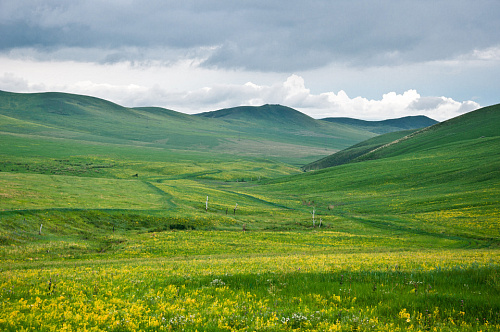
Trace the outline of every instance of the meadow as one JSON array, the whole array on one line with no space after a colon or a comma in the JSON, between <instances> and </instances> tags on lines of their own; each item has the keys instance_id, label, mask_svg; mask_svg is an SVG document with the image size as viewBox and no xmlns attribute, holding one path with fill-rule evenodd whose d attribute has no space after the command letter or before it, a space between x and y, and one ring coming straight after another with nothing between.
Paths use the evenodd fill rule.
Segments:
<instances>
[{"instance_id":1,"label":"meadow","mask_svg":"<svg viewBox=\"0 0 500 332\"><path fill-rule=\"evenodd\" d=\"M498 331L499 310L498 293L500 289L498 250L484 249L458 249L443 243L430 249L403 250L387 238L368 243L357 237L350 239L350 234L331 232L273 232L175 231L147 234L126 235L126 245L121 243L111 251L96 253L91 247L80 250L90 255L84 259L67 256L78 243L62 249L51 243L39 251L29 247L8 253L8 258L2 262L0 327L6 331L57 331L167 331L171 330L200 331L353 331L448 331Z\"/></svg>"},{"instance_id":2,"label":"meadow","mask_svg":"<svg viewBox=\"0 0 500 332\"><path fill-rule=\"evenodd\" d=\"M467 132L464 122L474 127L475 134L452 140L449 135L432 134L445 142L433 145L432 140L410 144L406 154L392 145L388 156L305 173L297 165L325 149L325 142L310 148L285 142L275 146L284 157L267 158L261 140L233 136L240 129L217 129L229 138L205 132L201 120L193 121L195 137L185 143L158 141L163 129L174 130L175 124L150 123L150 119L189 119L161 108L126 109L140 123L151 125L153 138L142 141L149 131L140 129L132 141L116 128L108 128L106 123L92 123L94 129L115 134L101 137L84 131L78 122L66 131L55 130L62 112L80 114L79 97L70 103L76 108L65 110L61 101L50 101L55 107L42 127L32 114L29 122L0 117L0 320L0 331L500 331L500 159L498 126L491 120L480 130L471 121L459 122L458 131L446 126L447 133ZM114 122L126 111L113 104L105 121ZM227 153L228 142L243 150ZM385 142L383 137L360 146ZM85 108L94 112L100 101ZM317 135L306 144L321 140ZM123 128L133 130L131 123Z\"/></svg>"}]
</instances>

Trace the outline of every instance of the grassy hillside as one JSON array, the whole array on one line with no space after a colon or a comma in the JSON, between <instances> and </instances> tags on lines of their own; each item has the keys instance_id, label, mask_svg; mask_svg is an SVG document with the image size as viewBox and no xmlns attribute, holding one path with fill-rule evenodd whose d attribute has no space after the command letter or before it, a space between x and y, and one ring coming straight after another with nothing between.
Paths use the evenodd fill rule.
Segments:
<instances>
[{"instance_id":1,"label":"grassy hillside","mask_svg":"<svg viewBox=\"0 0 500 332\"><path fill-rule=\"evenodd\" d=\"M56 93L18 94L4 92L0 92L0 112L3 116L0 125L2 131L24 134L35 134L51 137L71 138L89 141L122 144L146 145L164 147L175 148L189 148L193 145L200 144L209 147L216 144L217 140L209 135L201 135L197 132L207 128L207 124L199 121L195 118L186 118L176 112L165 110L159 112L157 108L133 109L120 106L98 98L70 94ZM7 122L17 121L18 125L13 128Z\"/></svg>"},{"instance_id":2,"label":"grassy hillside","mask_svg":"<svg viewBox=\"0 0 500 332\"><path fill-rule=\"evenodd\" d=\"M345 163L352 162L384 158L409 153L419 152L428 149L438 148L450 143L454 144L461 141L465 142L471 139L493 137L500 135L500 130L498 126L500 119L500 105L495 105L477 110L435 125L419 130L397 132L379 136L359 143L351 147L319 160L306 165L301 168L304 170L315 170L340 165Z\"/></svg>"},{"instance_id":3,"label":"grassy hillside","mask_svg":"<svg viewBox=\"0 0 500 332\"><path fill-rule=\"evenodd\" d=\"M375 149L399 139L400 139L416 131L417 130L408 130L404 131L398 131L380 135L357 144L331 155L301 167L302 170L306 171L323 169L324 168L336 166L348 163L353 160Z\"/></svg>"},{"instance_id":4,"label":"grassy hillside","mask_svg":"<svg viewBox=\"0 0 500 332\"><path fill-rule=\"evenodd\" d=\"M244 122L255 122L255 121L271 126L276 123L290 127L318 128L320 127L320 123L308 116L298 111L288 107L280 105L273 105L267 104L259 107L245 106L235 107L197 114L197 116L212 118L218 118L228 120L236 120Z\"/></svg>"},{"instance_id":5,"label":"grassy hillside","mask_svg":"<svg viewBox=\"0 0 500 332\"><path fill-rule=\"evenodd\" d=\"M7 139L0 141L2 154L0 178L2 199L0 208L8 214L13 210L37 210L52 213L53 209L68 209L68 215L80 215L82 210L134 210L138 223L147 228L147 215L160 213L173 218L181 214L186 222L204 215L206 196L209 196L209 208L215 218L228 216L226 227L240 227L244 224L256 229L300 229L311 227L310 210L316 209L317 217L324 219L325 224L345 231L353 223L364 232L372 233L379 225L410 232L421 231L437 236L443 232L487 241L489 235L496 242L498 234L489 230L496 225L495 215L498 211L499 151L497 127L499 119L494 107L480 110L411 135L401 142L379 150L406 144L404 149L393 155L376 160L346 164L312 174L289 175L298 174L297 169L275 161L209 153L172 151L154 147L90 142L58 138L41 138L35 135L17 134L3 134ZM399 132L360 144L360 150L384 143ZM466 222L457 226L452 224L457 216ZM42 218L37 214L32 220L32 228ZM358 150L348 151L346 158L352 158ZM487 136L473 138L479 131ZM460 135L442 135L443 131ZM230 214L238 203L238 212ZM410 144L415 139L421 143ZM407 146L415 147L408 151Z\"/></svg>"},{"instance_id":6,"label":"grassy hillside","mask_svg":"<svg viewBox=\"0 0 500 332\"><path fill-rule=\"evenodd\" d=\"M350 118L325 118L321 120L334 123L350 125L379 134L383 134L396 131L424 128L438 123L438 122L425 116L407 116L401 118L378 121L368 121Z\"/></svg>"},{"instance_id":7,"label":"grassy hillside","mask_svg":"<svg viewBox=\"0 0 500 332\"><path fill-rule=\"evenodd\" d=\"M398 140L360 157L358 160L362 160L377 159L423 151L442 147L448 144L456 144L460 142L466 143L472 140L495 137L500 136L500 104L482 108L478 110L467 113L463 115L421 130L400 140Z\"/></svg>"}]
</instances>

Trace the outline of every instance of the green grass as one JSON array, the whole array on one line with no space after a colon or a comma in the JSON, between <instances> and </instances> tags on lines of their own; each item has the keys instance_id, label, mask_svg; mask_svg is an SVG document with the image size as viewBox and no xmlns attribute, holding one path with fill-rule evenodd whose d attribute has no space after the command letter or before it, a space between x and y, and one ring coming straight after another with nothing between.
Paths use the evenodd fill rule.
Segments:
<instances>
[{"instance_id":1,"label":"green grass","mask_svg":"<svg viewBox=\"0 0 500 332\"><path fill-rule=\"evenodd\" d=\"M498 150L500 139L496 138L483 138L446 145L439 149L361 163L349 164L303 175L275 180L260 188L255 188L256 192L276 193L290 198L289 206L302 210L316 208L318 217L322 216L326 219L336 216L341 216L377 224L389 231L400 228L409 230L460 235L498 239L498 222L500 189L500 155Z\"/></svg>"},{"instance_id":2,"label":"green grass","mask_svg":"<svg viewBox=\"0 0 500 332\"><path fill-rule=\"evenodd\" d=\"M499 137L500 131L498 124L500 123L500 104L498 104L477 110L424 129L416 132L406 138L397 141L382 148L367 154L358 158L359 161L389 157L435 149L436 148L441 148L449 144L453 145L461 141L467 141L485 138Z\"/></svg>"}]
</instances>

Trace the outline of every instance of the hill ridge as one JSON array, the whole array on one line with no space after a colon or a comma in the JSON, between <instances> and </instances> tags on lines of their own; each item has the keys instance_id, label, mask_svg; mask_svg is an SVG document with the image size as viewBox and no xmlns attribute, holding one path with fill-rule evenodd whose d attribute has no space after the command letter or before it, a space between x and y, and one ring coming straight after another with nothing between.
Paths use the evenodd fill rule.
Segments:
<instances>
[{"instance_id":1,"label":"hill ridge","mask_svg":"<svg viewBox=\"0 0 500 332\"><path fill-rule=\"evenodd\" d=\"M196 114L194 115L211 118L215 118L227 120L254 121L272 121L276 123L299 125L304 125L314 127L318 126L317 120L293 108L279 104L266 104L259 106L239 106L227 108Z\"/></svg>"},{"instance_id":2,"label":"hill ridge","mask_svg":"<svg viewBox=\"0 0 500 332\"><path fill-rule=\"evenodd\" d=\"M346 148L364 140L378 135L375 131L353 125L341 124L315 119L293 108L277 104L266 104L259 106L239 106L191 115L160 107L126 107L98 97L59 92L19 93L0 91L0 114L11 117L0 122L0 131L7 131L36 133L45 137L57 137L78 138L84 141L97 141L140 145L170 149L223 153L245 156L257 156L270 157L299 166ZM45 131L36 124L51 127ZM388 127L383 130L395 131L396 127Z\"/></svg>"},{"instance_id":3,"label":"hill ridge","mask_svg":"<svg viewBox=\"0 0 500 332\"><path fill-rule=\"evenodd\" d=\"M372 145L373 148L369 150L354 156L352 152L359 146L369 146L370 139L364 142L359 143L342 151L308 164L302 167L303 170L320 169L339 165L347 163L378 159L435 148L444 144L453 143L490 136L500 136L500 130L498 124L500 121L500 103L469 112L443 122L417 130L395 139L376 146ZM342 155L346 150L352 154L346 158L342 158ZM377 137L380 139L384 135ZM334 163L339 160L342 162Z\"/></svg>"}]
</instances>

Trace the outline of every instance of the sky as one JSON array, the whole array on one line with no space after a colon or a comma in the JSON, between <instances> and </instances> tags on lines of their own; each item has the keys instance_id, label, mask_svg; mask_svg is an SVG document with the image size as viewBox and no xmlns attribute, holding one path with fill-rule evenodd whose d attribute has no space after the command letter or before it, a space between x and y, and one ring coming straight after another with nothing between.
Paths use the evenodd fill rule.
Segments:
<instances>
[{"instance_id":1,"label":"sky","mask_svg":"<svg viewBox=\"0 0 500 332\"><path fill-rule=\"evenodd\" d=\"M500 103L500 0L377 0L312 0L308 1L288 0L153 0L145 1L123 0L0 0L0 90L15 92L33 92L56 91L96 96L126 106L158 106L190 114L243 105L282 104L296 109L315 118L348 117L369 120L379 120L412 115L424 115L442 121L484 106Z\"/></svg>"}]
</instances>

